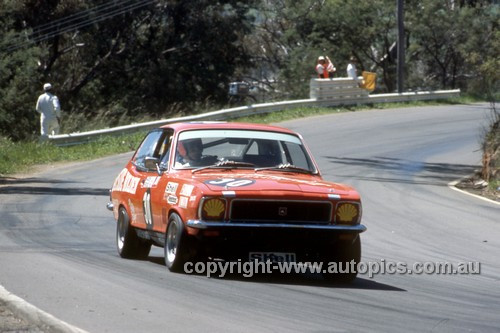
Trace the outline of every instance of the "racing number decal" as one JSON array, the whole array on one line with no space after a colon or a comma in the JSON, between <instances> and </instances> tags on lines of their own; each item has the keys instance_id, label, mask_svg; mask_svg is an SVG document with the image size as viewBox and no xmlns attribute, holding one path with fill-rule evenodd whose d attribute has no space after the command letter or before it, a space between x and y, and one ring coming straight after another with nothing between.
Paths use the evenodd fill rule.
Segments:
<instances>
[{"instance_id":1,"label":"racing number decal","mask_svg":"<svg viewBox=\"0 0 500 333\"><path fill-rule=\"evenodd\" d=\"M144 194L143 199L143 205L145 224L146 222L147 227L152 227L152 218L151 199L151 193L149 187Z\"/></svg>"},{"instance_id":2,"label":"racing number decal","mask_svg":"<svg viewBox=\"0 0 500 333\"><path fill-rule=\"evenodd\" d=\"M210 180L209 180L204 183L211 185L225 187L238 187L250 185L256 182L254 180L246 179L245 179L223 178L222 179Z\"/></svg>"}]
</instances>

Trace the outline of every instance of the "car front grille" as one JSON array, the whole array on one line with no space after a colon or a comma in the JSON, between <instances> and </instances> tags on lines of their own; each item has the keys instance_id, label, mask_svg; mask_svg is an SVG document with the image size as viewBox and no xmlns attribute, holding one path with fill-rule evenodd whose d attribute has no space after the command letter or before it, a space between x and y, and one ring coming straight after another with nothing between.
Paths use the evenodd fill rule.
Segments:
<instances>
[{"instance_id":1,"label":"car front grille","mask_svg":"<svg viewBox=\"0 0 500 333\"><path fill-rule=\"evenodd\" d=\"M247 200L238 199L231 201L230 220L236 222L240 222L279 223L300 223L323 224L329 223L331 220L332 205L330 202L310 201L289 201L267 200Z\"/></svg>"}]
</instances>

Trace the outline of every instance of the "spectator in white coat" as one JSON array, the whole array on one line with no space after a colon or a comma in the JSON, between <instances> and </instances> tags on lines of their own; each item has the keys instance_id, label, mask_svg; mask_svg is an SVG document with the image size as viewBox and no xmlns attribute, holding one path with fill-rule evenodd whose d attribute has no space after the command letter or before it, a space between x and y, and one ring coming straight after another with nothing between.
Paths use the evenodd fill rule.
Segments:
<instances>
[{"instance_id":1,"label":"spectator in white coat","mask_svg":"<svg viewBox=\"0 0 500 333\"><path fill-rule=\"evenodd\" d=\"M53 95L50 91L52 90L52 85L49 83L42 85L45 92L41 95L39 97L36 104L36 111L41 114L40 122L41 124L41 138L44 139L48 138L48 135L55 135L59 133L60 119L61 110L60 109L60 104L57 96Z\"/></svg>"}]
</instances>

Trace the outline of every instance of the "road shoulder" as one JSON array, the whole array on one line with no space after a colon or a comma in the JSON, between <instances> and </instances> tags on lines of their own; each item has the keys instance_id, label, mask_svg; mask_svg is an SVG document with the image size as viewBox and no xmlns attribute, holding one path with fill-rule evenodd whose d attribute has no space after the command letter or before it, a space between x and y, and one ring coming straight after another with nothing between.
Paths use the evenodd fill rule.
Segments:
<instances>
[{"instance_id":1,"label":"road shoulder","mask_svg":"<svg viewBox=\"0 0 500 333\"><path fill-rule=\"evenodd\" d=\"M453 181L447 184L449 187L454 190L462 193L467 195L475 197L479 199L500 205L500 191L497 189L491 189L485 181L481 179L478 173L464 177L458 180Z\"/></svg>"},{"instance_id":2,"label":"road shoulder","mask_svg":"<svg viewBox=\"0 0 500 333\"><path fill-rule=\"evenodd\" d=\"M18 331L29 332L82 333L86 332L65 322L60 320L49 314L39 309L17 296L7 291L4 287L0 285L0 331L3 332L5 331L14 332Z\"/></svg>"}]
</instances>

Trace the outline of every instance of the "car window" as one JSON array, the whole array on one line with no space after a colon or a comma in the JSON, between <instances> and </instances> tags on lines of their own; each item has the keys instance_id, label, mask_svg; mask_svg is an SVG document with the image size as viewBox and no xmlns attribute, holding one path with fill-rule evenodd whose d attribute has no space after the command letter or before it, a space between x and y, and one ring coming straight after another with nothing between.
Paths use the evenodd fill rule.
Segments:
<instances>
[{"instance_id":1,"label":"car window","mask_svg":"<svg viewBox=\"0 0 500 333\"><path fill-rule=\"evenodd\" d=\"M287 162L298 167L305 169L312 169L312 163L305 152L303 147L304 146L289 142L283 142L284 148L287 153Z\"/></svg>"},{"instance_id":2,"label":"car window","mask_svg":"<svg viewBox=\"0 0 500 333\"><path fill-rule=\"evenodd\" d=\"M316 171L299 138L294 135L275 132L244 130L191 130L180 133L178 138L175 159L175 168L193 168L211 165L219 161L227 160L247 163L256 168L277 166L281 164L288 163L315 172Z\"/></svg>"},{"instance_id":3,"label":"car window","mask_svg":"<svg viewBox=\"0 0 500 333\"><path fill-rule=\"evenodd\" d=\"M159 153L162 147L159 143L161 139L165 137L165 132L160 130L149 132L141 144L134 157L133 161L138 168L145 168L145 161L146 157L159 157Z\"/></svg>"},{"instance_id":4,"label":"car window","mask_svg":"<svg viewBox=\"0 0 500 333\"><path fill-rule=\"evenodd\" d=\"M223 138L219 138L215 140L211 139L202 139L203 144L204 148L204 154L211 155L215 155L219 157L236 158L241 158L242 154L249 143L249 139L245 139L236 141L228 139Z\"/></svg>"}]
</instances>

